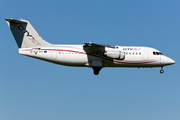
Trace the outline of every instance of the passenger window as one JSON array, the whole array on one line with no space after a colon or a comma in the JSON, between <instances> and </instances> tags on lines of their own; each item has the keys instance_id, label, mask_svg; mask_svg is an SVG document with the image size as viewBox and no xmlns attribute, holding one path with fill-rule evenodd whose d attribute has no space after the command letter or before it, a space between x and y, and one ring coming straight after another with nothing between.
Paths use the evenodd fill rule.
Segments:
<instances>
[{"instance_id":1,"label":"passenger window","mask_svg":"<svg viewBox=\"0 0 180 120\"><path fill-rule=\"evenodd\" d=\"M138 55L138 52L136 52L136 55Z\"/></svg>"},{"instance_id":2,"label":"passenger window","mask_svg":"<svg viewBox=\"0 0 180 120\"><path fill-rule=\"evenodd\" d=\"M134 51L132 54L134 55Z\"/></svg>"},{"instance_id":3,"label":"passenger window","mask_svg":"<svg viewBox=\"0 0 180 120\"><path fill-rule=\"evenodd\" d=\"M141 55L141 52L139 52L139 55Z\"/></svg>"},{"instance_id":4,"label":"passenger window","mask_svg":"<svg viewBox=\"0 0 180 120\"><path fill-rule=\"evenodd\" d=\"M126 52L126 55L128 55L128 52Z\"/></svg>"},{"instance_id":5,"label":"passenger window","mask_svg":"<svg viewBox=\"0 0 180 120\"><path fill-rule=\"evenodd\" d=\"M129 55L131 55L131 52L129 52Z\"/></svg>"}]
</instances>

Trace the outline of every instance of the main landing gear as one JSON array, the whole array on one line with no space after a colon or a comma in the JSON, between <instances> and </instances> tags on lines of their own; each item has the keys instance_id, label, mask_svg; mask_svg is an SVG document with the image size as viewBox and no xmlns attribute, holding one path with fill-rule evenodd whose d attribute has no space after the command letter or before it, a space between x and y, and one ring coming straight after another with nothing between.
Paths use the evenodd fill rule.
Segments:
<instances>
[{"instance_id":1,"label":"main landing gear","mask_svg":"<svg viewBox=\"0 0 180 120\"><path fill-rule=\"evenodd\" d=\"M101 67L92 67L93 71L95 75L98 75L100 70L103 68Z\"/></svg>"},{"instance_id":2,"label":"main landing gear","mask_svg":"<svg viewBox=\"0 0 180 120\"><path fill-rule=\"evenodd\" d=\"M162 65L160 72L161 74L164 73L163 67Z\"/></svg>"}]
</instances>

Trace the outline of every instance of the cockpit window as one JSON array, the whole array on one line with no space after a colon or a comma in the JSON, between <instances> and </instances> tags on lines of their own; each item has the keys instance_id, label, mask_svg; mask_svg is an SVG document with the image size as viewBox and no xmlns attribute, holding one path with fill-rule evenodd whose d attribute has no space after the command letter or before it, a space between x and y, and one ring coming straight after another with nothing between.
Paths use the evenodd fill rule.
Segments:
<instances>
[{"instance_id":1,"label":"cockpit window","mask_svg":"<svg viewBox=\"0 0 180 120\"><path fill-rule=\"evenodd\" d=\"M157 52L153 51L153 55L164 55L160 52Z\"/></svg>"},{"instance_id":2,"label":"cockpit window","mask_svg":"<svg viewBox=\"0 0 180 120\"><path fill-rule=\"evenodd\" d=\"M159 53L160 55L164 55L160 52Z\"/></svg>"}]
</instances>

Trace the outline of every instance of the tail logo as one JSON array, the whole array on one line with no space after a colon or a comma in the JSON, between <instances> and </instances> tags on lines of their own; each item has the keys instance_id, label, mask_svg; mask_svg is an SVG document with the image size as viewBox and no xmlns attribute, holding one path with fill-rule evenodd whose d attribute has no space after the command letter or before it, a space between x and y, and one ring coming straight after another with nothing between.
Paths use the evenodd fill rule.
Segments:
<instances>
[{"instance_id":1,"label":"tail logo","mask_svg":"<svg viewBox=\"0 0 180 120\"><path fill-rule=\"evenodd\" d=\"M27 34L26 36L27 36L29 40L31 40L33 44L35 44L37 47L38 45L41 46L41 44L31 35L29 33L22 25L19 25L18 28L20 31Z\"/></svg>"}]
</instances>

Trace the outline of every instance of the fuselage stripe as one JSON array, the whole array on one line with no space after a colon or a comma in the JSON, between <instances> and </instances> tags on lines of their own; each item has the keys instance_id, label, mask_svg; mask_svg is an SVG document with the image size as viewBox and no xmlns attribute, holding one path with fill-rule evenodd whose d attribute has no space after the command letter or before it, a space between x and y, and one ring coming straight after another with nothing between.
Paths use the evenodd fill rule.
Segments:
<instances>
[{"instance_id":1,"label":"fuselage stripe","mask_svg":"<svg viewBox=\"0 0 180 120\"><path fill-rule=\"evenodd\" d=\"M153 61L141 62L123 62L114 60L114 63L118 63L127 64L144 64L156 62L158 61Z\"/></svg>"}]
</instances>

